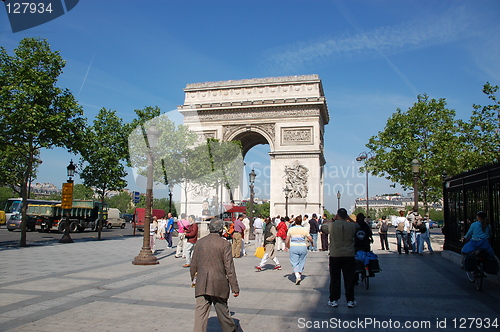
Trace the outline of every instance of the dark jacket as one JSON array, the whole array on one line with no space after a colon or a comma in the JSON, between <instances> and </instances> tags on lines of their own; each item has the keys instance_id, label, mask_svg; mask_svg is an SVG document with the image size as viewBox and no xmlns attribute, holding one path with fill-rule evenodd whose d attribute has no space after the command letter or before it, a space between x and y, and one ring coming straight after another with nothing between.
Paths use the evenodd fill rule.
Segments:
<instances>
[{"instance_id":1,"label":"dark jacket","mask_svg":"<svg viewBox=\"0 0 500 332\"><path fill-rule=\"evenodd\" d=\"M310 229L310 234L317 234L320 230L319 224L317 220L313 218L312 217L309 221Z\"/></svg>"}]
</instances>

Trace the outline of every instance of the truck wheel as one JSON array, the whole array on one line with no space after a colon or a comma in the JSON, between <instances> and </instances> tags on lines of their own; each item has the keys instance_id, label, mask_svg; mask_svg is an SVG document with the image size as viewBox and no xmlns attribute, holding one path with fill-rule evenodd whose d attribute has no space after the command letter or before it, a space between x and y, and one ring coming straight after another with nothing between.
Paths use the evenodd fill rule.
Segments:
<instances>
[{"instance_id":1,"label":"truck wheel","mask_svg":"<svg viewBox=\"0 0 500 332\"><path fill-rule=\"evenodd\" d=\"M125 227L125 223L124 223L121 225L121 229L124 229Z\"/></svg>"},{"instance_id":2,"label":"truck wheel","mask_svg":"<svg viewBox=\"0 0 500 332\"><path fill-rule=\"evenodd\" d=\"M58 232L63 233L64 233L67 226L66 227L66 222L62 221L60 221L58 227Z\"/></svg>"},{"instance_id":3,"label":"truck wheel","mask_svg":"<svg viewBox=\"0 0 500 332\"><path fill-rule=\"evenodd\" d=\"M112 225L111 224L107 224L106 226L108 229L112 229Z\"/></svg>"},{"instance_id":4,"label":"truck wheel","mask_svg":"<svg viewBox=\"0 0 500 332\"><path fill-rule=\"evenodd\" d=\"M76 232L78 228L78 223L75 221L74 221L70 223L70 232Z\"/></svg>"}]
</instances>

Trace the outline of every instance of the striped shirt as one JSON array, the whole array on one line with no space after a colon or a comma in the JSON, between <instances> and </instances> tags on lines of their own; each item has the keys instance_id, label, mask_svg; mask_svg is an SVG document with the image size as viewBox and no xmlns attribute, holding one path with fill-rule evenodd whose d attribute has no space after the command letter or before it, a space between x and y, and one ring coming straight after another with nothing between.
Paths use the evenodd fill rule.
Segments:
<instances>
[{"instance_id":1,"label":"striped shirt","mask_svg":"<svg viewBox=\"0 0 500 332\"><path fill-rule=\"evenodd\" d=\"M290 236L290 246L307 246L306 241L306 237L310 237L309 230L304 227L300 226L293 226L288 229L287 236Z\"/></svg>"}]
</instances>

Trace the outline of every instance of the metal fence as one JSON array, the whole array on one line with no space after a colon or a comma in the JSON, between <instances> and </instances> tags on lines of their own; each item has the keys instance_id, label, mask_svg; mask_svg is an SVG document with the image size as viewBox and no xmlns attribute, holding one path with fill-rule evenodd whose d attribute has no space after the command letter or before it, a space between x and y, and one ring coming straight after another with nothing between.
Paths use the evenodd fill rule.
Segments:
<instances>
[{"instance_id":1,"label":"metal fence","mask_svg":"<svg viewBox=\"0 0 500 332\"><path fill-rule=\"evenodd\" d=\"M443 185L445 226L443 230L445 237L444 249L454 251L460 253L462 246L462 240L472 222L476 221L476 212L483 211L487 213L493 233L491 244L497 256L500 257L500 163L496 163L478 169L460 174L453 177L444 179Z\"/></svg>"}]
</instances>

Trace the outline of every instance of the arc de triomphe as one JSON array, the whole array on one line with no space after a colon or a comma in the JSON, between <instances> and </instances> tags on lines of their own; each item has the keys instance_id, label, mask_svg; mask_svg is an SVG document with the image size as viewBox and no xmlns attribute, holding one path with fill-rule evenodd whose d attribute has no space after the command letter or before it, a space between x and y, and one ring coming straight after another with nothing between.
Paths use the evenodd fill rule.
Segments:
<instances>
[{"instance_id":1,"label":"arc de triomphe","mask_svg":"<svg viewBox=\"0 0 500 332\"><path fill-rule=\"evenodd\" d=\"M329 115L321 81L317 75L278 77L187 84L184 104L178 107L184 118L184 123L202 139L210 137L223 141L240 140L243 147L243 158L252 147L261 144L268 144L270 148L270 216L285 215L285 194L283 190L286 186L291 189L288 201L288 215L295 215L309 213L323 213L324 201L323 187L325 158L323 153L324 143L324 127L329 121ZM201 200L189 200L190 213L201 215ZM222 201L229 201L226 194Z\"/></svg>"}]
</instances>

